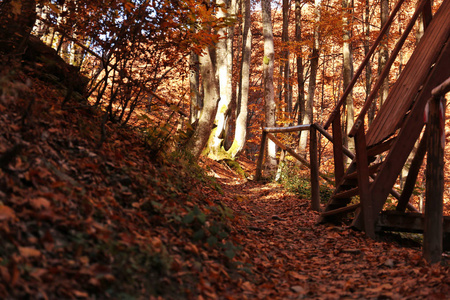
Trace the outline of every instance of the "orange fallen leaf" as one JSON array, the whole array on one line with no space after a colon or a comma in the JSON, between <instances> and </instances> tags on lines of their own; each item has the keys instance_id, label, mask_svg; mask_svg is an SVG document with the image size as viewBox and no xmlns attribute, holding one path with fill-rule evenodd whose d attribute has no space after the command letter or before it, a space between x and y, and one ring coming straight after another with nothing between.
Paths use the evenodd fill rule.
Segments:
<instances>
[{"instance_id":1,"label":"orange fallen leaf","mask_svg":"<svg viewBox=\"0 0 450 300\"><path fill-rule=\"evenodd\" d=\"M255 290L254 286L248 281L247 281L245 282L241 285L241 288L246 291L254 292Z\"/></svg>"},{"instance_id":2,"label":"orange fallen leaf","mask_svg":"<svg viewBox=\"0 0 450 300\"><path fill-rule=\"evenodd\" d=\"M28 247L18 247L19 251L21 255L22 256L27 258L34 257L39 257L41 254L42 253L38 250L34 248Z\"/></svg>"},{"instance_id":3,"label":"orange fallen leaf","mask_svg":"<svg viewBox=\"0 0 450 300\"><path fill-rule=\"evenodd\" d=\"M37 197L39 198L30 199L29 203L33 208L38 210L41 209L47 209L50 207L51 203L50 201L45 198L41 197Z\"/></svg>"},{"instance_id":4,"label":"orange fallen leaf","mask_svg":"<svg viewBox=\"0 0 450 300\"><path fill-rule=\"evenodd\" d=\"M0 205L0 221L14 219L15 217L15 213L13 209L5 205Z\"/></svg>"},{"instance_id":5,"label":"orange fallen leaf","mask_svg":"<svg viewBox=\"0 0 450 300\"><path fill-rule=\"evenodd\" d=\"M41 276L42 276L47 273L47 270L42 268L37 268L33 270L30 274L30 276L34 277L34 278L39 280Z\"/></svg>"},{"instance_id":6,"label":"orange fallen leaf","mask_svg":"<svg viewBox=\"0 0 450 300\"><path fill-rule=\"evenodd\" d=\"M88 293L76 290L73 290L73 294L77 297L82 298L88 298L89 296L89 294Z\"/></svg>"},{"instance_id":7,"label":"orange fallen leaf","mask_svg":"<svg viewBox=\"0 0 450 300\"><path fill-rule=\"evenodd\" d=\"M292 277L296 279L303 280L308 280L308 276L304 275L302 275L294 271L290 271L289 274Z\"/></svg>"}]
</instances>

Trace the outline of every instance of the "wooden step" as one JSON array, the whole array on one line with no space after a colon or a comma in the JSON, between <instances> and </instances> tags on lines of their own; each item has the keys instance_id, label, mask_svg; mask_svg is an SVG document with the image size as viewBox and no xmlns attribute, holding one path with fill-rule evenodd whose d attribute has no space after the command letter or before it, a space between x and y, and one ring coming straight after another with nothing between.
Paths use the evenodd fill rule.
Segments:
<instances>
[{"instance_id":1,"label":"wooden step","mask_svg":"<svg viewBox=\"0 0 450 300\"><path fill-rule=\"evenodd\" d=\"M371 175L378 172L380 168L383 163L384 162L380 162L369 166L369 174ZM351 179L357 179L357 172L354 172L349 174L344 177L346 180Z\"/></svg>"},{"instance_id":2,"label":"wooden step","mask_svg":"<svg viewBox=\"0 0 450 300\"><path fill-rule=\"evenodd\" d=\"M336 193L333 197L335 199L343 199L352 197L359 194L359 187L354 187L356 188L353 188Z\"/></svg>"},{"instance_id":3,"label":"wooden step","mask_svg":"<svg viewBox=\"0 0 450 300\"><path fill-rule=\"evenodd\" d=\"M376 145L372 146L367 149L367 154L369 158L372 157L373 157L386 151L390 149L394 143L396 139L397 138L392 138L388 140Z\"/></svg>"},{"instance_id":4,"label":"wooden step","mask_svg":"<svg viewBox=\"0 0 450 300\"><path fill-rule=\"evenodd\" d=\"M407 213L395 211L382 211L379 216L377 220L376 227L377 231L388 231L411 232L422 233L424 229L424 214L418 213ZM450 216L443 216L443 229L445 233L450 233Z\"/></svg>"},{"instance_id":5,"label":"wooden step","mask_svg":"<svg viewBox=\"0 0 450 300\"><path fill-rule=\"evenodd\" d=\"M354 204L339 208L328 211L322 212L321 215L322 217L326 217L338 214L348 213L357 209L360 205L360 203L356 203L358 204Z\"/></svg>"}]
</instances>

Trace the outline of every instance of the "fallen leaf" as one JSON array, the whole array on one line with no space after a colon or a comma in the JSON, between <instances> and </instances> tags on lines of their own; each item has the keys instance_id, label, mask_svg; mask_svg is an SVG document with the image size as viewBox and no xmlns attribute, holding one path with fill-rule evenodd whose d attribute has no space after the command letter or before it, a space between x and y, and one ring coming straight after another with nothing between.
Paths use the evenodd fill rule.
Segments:
<instances>
[{"instance_id":1,"label":"fallen leaf","mask_svg":"<svg viewBox=\"0 0 450 300\"><path fill-rule=\"evenodd\" d=\"M292 277L296 279L303 280L307 280L308 278L308 276L304 275L302 275L294 271L290 271L289 274Z\"/></svg>"},{"instance_id":2,"label":"fallen leaf","mask_svg":"<svg viewBox=\"0 0 450 300\"><path fill-rule=\"evenodd\" d=\"M76 290L73 290L73 294L77 297L82 298L88 298L89 296L89 294L88 293Z\"/></svg>"},{"instance_id":3,"label":"fallen leaf","mask_svg":"<svg viewBox=\"0 0 450 300\"><path fill-rule=\"evenodd\" d=\"M301 286L297 285L295 286L291 286L290 289L294 292L298 293L299 294L305 294L305 289Z\"/></svg>"},{"instance_id":4,"label":"fallen leaf","mask_svg":"<svg viewBox=\"0 0 450 300\"><path fill-rule=\"evenodd\" d=\"M241 288L246 291L254 292L255 290L254 286L248 281L247 281L245 282L241 285Z\"/></svg>"},{"instance_id":5,"label":"fallen leaf","mask_svg":"<svg viewBox=\"0 0 450 300\"><path fill-rule=\"evenodd\" d=\"M30 201L29 202L32 207L37 210L43 209L47 209L51 206L51 202L45 198L41 197L37 197L39 198L30 199Z\"/></svg>"},{"instance_id":6,"label":"fallen leaf","mask_svg":"<svg viewBox=\"0 0 450 300\"><path fill-rule=\"evenodd\" d=\"M42 253L38 250L34 248L28 247L18 247L19 251L21 255L22 256L28 258L35 257L39 257L41 254Z\"/></svg>"},{"instance_id":7,"label":"fallen leaf","mask_svg":"<svg viewBox=\"0 0 450 300\"><path fill-rule=\"evenodd\" d=\"M15 217L15 213L13 209L5 205L0 205L0 221L14 219Z\"/></svg>"}]
</instances>

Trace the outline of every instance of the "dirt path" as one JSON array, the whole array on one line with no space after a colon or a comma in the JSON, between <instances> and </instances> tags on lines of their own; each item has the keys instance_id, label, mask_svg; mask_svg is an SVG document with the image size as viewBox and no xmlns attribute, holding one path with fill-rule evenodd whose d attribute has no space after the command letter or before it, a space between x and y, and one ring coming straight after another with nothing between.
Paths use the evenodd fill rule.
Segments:
<instances>
[{"instance_id":1,"label":"dirt path","mask_svg":"<svg viewBox=\"0 0 450 300\"><path fill-rule=\"evenodd\" d=\"M286 192L280 185L257 183L216 174L223 188L227 205L232 208L238 217L235 223L235 240L243 247L241 256L252 272L249 276L240 280L238 286L229 288L224 294L234 299L237 295L251 299L301 299L305 298L336 299L443 299L450 298L450 280L448 262L441 266L429 266L421 259L421 249L403 247L394 242L373 241L365 237L363 233L356 232L348 228L329 225L316 225L317 213L310 210L308 201Z\"/></svg>"}]
</instances>

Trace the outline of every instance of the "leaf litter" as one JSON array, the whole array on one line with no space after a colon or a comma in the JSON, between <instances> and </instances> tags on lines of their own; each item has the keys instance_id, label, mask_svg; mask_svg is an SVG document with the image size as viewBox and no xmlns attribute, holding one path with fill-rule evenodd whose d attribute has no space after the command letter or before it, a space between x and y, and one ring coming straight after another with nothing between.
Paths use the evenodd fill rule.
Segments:
<instances>
[{"instance_id":1,"label":"leaf litter","mask_svg":"<svg viewBox=\"0 0 450 300\"><path fill-rule=\"evenodd\" d=\"M27 92L11 103L2 103L0 118L0 158L11 158L0 164L0 231L2 238L0 249L0 298L5 299L33 298L38 299L418 299L445 299L450 293L450 280L447 255L442 264L430 266L421 258L421 249L384 241L367 239L364 234L342 226L316 225L317 214L309 208L309 201L285 191L281 185L258 183L243 178L222 164L203 158L200 163L205 172L195 168L195 164L170 155L156 162L137 132L108 123L105 128L108 138L99 149L101 113L91 108L79 105L63 110L59 108L62 98L51 86L33 77L34 102L24 118L24 108L31 106ZM254 163L241 158L240 163L248 173L254 172ZM28 76L20 72L14 80L25 81Z\"/></svg>"}]
</instances>

